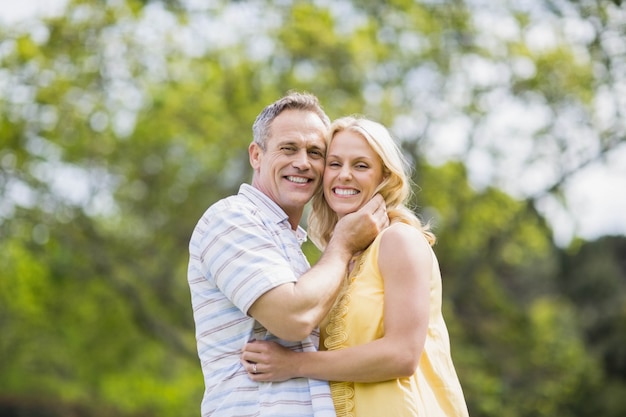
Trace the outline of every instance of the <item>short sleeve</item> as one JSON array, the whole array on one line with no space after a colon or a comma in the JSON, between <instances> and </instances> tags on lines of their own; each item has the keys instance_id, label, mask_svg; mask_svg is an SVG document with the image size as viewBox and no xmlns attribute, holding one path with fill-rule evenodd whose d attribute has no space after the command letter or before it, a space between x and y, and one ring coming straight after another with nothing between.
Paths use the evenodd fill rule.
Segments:
<instances>
[{"instance_id":1,"label":"short sleeve","mask_svg":"<svg viewBox=\"0 0 626 417\"><path fill-rule=\"evenodd\" d=\"M275 224L264 222L261 216L248 208L234 205L230 207L217 207L204 215L204 227L205 231L199 243L199 257L201 273L216 287L238 308L246 314L251 305L264 293L282 284L298 281L289 260L285 256L284 245L281 240L281 229Z\"/></svg>"}]
</instances>

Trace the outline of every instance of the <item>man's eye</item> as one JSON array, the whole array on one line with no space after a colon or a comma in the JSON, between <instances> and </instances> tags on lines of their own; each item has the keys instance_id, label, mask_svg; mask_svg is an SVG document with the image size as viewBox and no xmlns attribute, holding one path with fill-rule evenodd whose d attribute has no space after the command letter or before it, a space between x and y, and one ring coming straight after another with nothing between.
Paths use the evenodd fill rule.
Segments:
<instances>
[{"instance_id":1,"label":"man's eye","mask_svg":"<svg viewBox=\"0 0 626 417\"><path fill-rule=\"evenodd\" d=\"M312 157L317 158L323 158L324 154L321 151L317 150L311 150L313 151L309 151L309 153Z\"/></svg>"},{"instance_id":2,"label":"man's eye","mask_svg":"<svg viewBox=\"0 0 626 417\"><path fill-rule=\"evenodd\" d=\"M292 153L296 151L296 148L291 146L285 146L281 148L284 152Z\"/></svg>"}]
</instances>

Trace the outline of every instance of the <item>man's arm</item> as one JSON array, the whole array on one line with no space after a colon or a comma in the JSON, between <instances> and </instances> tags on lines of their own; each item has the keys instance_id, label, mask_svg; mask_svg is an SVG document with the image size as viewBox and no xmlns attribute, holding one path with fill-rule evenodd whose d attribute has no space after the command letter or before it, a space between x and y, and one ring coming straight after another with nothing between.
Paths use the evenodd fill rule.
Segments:
<instances>
[{"instance_id":1,"label":"man's arm","mask_svg":"<svg viewBox=\"0 0 626 417\"><path fill-rule=\"evenodd\" d=\"M332 238L318 262L294 283L287 283L271 289L256 300L247 312L257 320L273 334L285 340L298 341L305 339L320 323L334 303L346 273L347 264L355 253L367 247L377 235L388 223L384 201L380 195L376 195L373 199L356 212L343 217L336 226Z\"/></svg>"}]
</instances>

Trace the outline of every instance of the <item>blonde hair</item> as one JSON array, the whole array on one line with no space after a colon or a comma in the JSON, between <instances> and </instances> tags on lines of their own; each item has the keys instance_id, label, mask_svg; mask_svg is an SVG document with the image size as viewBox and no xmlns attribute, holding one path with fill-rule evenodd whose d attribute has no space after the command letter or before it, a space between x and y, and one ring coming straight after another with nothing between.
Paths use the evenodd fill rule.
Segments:
<instances>
[{"instance_id":1,"label":"blonde hair","mask_svg":"<svg viewBox=\"0 0 626 417\"><path fill-rule=\"evenodd\" d=\"M344 130L355 132L364 138L380 158L383 166L383 174L385 178L377 188L377 192L381 194L386 204L390 223L399 222L407 223L421 230L431 246L435 243L436 237L429 229L429 225L423 225L414 212L407 206L412 195L411 185L408 162L386 128L381 124L359 116L347 116L336 120L332 123L326 139L328 150L335 135ZM312 199L312 209L308 218L308 233L311 239L322 251L329 242L338 219L337 214L328 206L321 187Z\"/></svg>"}]
</instances>

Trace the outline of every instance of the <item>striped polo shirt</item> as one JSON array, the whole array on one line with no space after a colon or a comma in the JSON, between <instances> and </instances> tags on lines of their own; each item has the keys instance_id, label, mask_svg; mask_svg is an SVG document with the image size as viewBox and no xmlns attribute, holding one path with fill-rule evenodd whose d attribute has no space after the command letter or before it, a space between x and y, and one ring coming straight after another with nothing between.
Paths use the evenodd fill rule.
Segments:
<instances>
[{"instance_id":1,"label":"striped polo shirt","mask_svg":"<svg viewBox=\"0 0 626 417\"><path fill-rule=\"evenodd\" d=\"M205 391L201 406L202 416L223 417L249 416L294 417L303 416L336 417L327 382L303 378L297 378L282 382L258 383L250 380L240 361L241 347L251 339L276 341L297 351L314 351L318 345L319 331L298 343L281 340L271 334L259 323L247 314L249 307L265 292L282 284L296 281L310 266L301 249L301 243L307 239L303 228L293 231L283 210L264 194L248 184L242 184L238 194L218 201L206 211L195 227L189 245L190 257L188 271L188 278L196 330L197 347L205 382Z\"/></svg>"}]
</instances>

